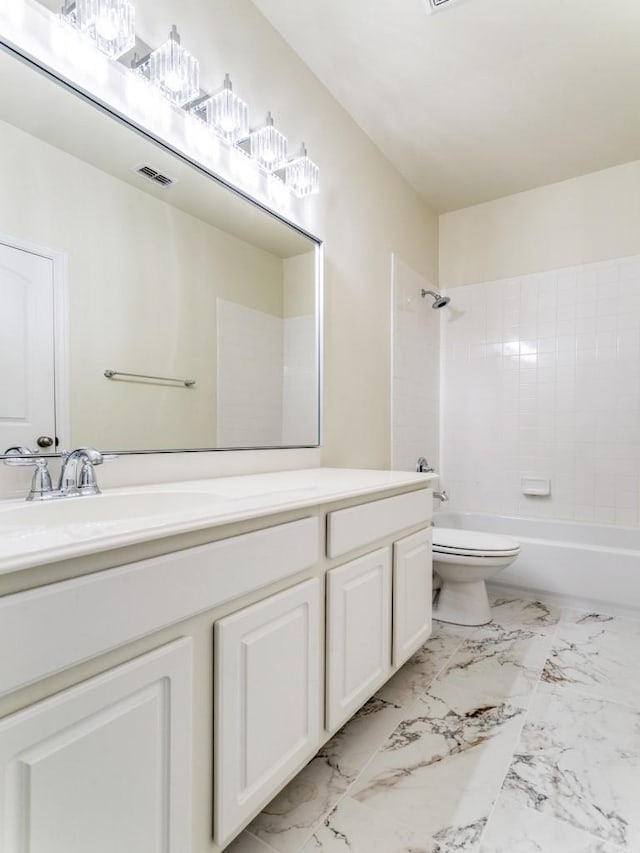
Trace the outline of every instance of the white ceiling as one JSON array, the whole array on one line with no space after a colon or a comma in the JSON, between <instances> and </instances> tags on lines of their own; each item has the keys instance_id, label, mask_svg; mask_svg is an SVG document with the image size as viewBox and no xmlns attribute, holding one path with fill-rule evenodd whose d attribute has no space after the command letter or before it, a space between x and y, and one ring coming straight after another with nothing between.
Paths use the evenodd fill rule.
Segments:
<instances>
[{"instance_id":1,"label":"white ceiling","mask_svg":"<svg viewBox=\"0 0 640 853\"><path fill-rule=\"evenodd\" d=\"M640 158L640 0L453 0L434 15L426 14L426 0L252 0L261 11L428 204L437 211L452 210Z\"/></svg>"}]
</instances>

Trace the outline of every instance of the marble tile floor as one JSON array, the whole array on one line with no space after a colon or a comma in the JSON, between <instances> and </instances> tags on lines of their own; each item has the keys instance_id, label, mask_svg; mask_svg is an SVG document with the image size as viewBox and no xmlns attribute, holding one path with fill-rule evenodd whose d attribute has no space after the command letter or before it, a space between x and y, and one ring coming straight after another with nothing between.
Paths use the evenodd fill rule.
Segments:
<instances>
[{"instance_id":1,"label":"marble tile floor","mask_svg":"<svg viewBox=\"0 0 640 853\"><path fill-rule=\"evenodd\" d=\"M640 853L640 622L556 607L539 602L493 597L493 624L479 628L459 628L435 622L433 634L422 649L347 723L229 847L229 853L339 853L625 853Z\"/></svg>"}]
</instances>

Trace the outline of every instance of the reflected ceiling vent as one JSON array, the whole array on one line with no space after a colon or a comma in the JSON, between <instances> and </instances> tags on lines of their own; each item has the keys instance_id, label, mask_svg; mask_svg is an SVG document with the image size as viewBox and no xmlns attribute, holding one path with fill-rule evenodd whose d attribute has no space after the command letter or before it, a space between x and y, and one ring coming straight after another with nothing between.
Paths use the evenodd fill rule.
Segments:
<instances>
[{"instance_id":1,"label":"reflected ceiling vent","mask_svg":"<svg viewBox=\"0 0 640 853\"><path fill-rule=\"evenodd\" d=\"M427 8L428 13L433 13L438 11L445 7L455 4L455 0L425 0Z\"/></svg>"},{"instance_id":2,"label":"reflected ceiling vent","mask_svg":"<svg viewBox=\"0 0 640 853\"><path fill-rule=\"evenodd\" d=\"M174 183L175 180L161 173L147 165L141 165L133 170L142 175L151 181L164 187L168 187Z\"/></svg>"}]
</instances>

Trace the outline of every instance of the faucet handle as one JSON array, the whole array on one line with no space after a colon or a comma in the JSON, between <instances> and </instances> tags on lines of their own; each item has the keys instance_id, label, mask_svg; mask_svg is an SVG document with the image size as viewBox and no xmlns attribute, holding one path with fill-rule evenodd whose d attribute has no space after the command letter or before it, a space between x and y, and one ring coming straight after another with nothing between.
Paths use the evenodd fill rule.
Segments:
<instances>
[{"instance_id":1,"label":"faucet handle","mask_svg":"<svg viewBox=\"0 0 640 853\"><path fill-rule=\"evenodd\" d=\"M37 451L21 446L12 446L7 449L3 456L8 457L3 460L5 465L13 467L26 467L38 464L37 459L39 455Z\"/></svg>"},{"instance_id":2,"label":"faucet handle","mask_svg":"<svg viewBox=\"0 0 640 853\"><path fill-rule=\"evenodd\" d=\"M29 493L26 501L43 500L53 497L53 486L46 458L35 460L36 469L33 476Z\"/></svg>"},{"instance_id":3,"label":"faucet handle","mask_svg":"<svg viewBox=\"0 0 640 853\"><path fill-rule=\"evenodd\" d=\"M83 459L81 465L78 475L77 484L80 494L86 494L95 495L101 493L95 474L94 467L95 464L101 464L102 461L93 463L87 459Z\"/></svg>"}]
</instances>

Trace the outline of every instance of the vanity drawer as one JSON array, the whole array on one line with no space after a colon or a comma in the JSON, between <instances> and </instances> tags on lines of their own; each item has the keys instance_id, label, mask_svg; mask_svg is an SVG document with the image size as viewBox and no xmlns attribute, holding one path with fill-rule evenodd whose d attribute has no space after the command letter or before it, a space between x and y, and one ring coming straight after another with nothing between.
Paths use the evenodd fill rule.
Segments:
<instances>
[{"instance_id":1,"label":"vanity drawer","mask_svg":"<svg viewBox=\"0 0 640 853\"><path fill-rule=\"evenodd\" d=\"M70 580L0 598L0 648L14 652L0 655L0 695L4 694L141 637L309 568L318 561L320 546L318 518L307 518Z\"/></svg>"},{"instance_id":2,"label":"vanity drawer","mask_svg":"<svg viewBox=\"0 0 640 853\"><path fill-rule=\"evenodd\" d=\"M384 537L395 534L409 527L428 522L432 515L432 489L422 489L393 497L381 499L345 509L332 512L327 515L327 556L331 558L337 557L373 543Z\"/></svg>"}]
</instances>

